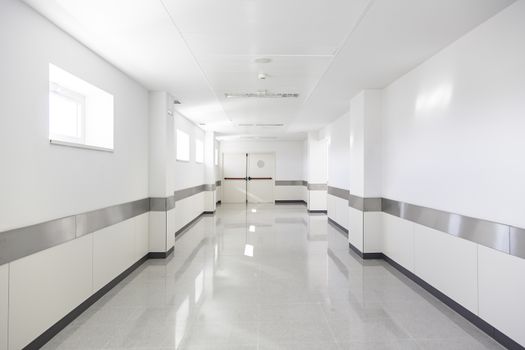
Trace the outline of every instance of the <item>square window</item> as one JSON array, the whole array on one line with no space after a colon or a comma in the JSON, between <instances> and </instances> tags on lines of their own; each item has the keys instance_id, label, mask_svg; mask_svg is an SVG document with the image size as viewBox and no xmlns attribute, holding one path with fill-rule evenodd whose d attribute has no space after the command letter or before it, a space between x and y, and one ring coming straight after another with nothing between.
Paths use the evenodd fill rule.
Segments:
<instances>
[{"instance_id":1,"label":"square window","mask_svg":"<svg viewBox=\"0 0 525 350\"><path fill-rule=\"evenodd\" d=\"M113 150L114 135L113 130L114 122L113 97L114 96L52 64L49 64L49 137L50 143L103 150Z\"/></svg>"},{"instance_id":2,"label":"square window","mask_svg":"<svg viewBox=\"0 0 525 350\"><path fill-rule=\"evenodd\" d=\"M190 159L190 139L188 134L181 130L177 129L176 132L176 159L182 161L189 161Z\"/></svg>"}]
</instances>

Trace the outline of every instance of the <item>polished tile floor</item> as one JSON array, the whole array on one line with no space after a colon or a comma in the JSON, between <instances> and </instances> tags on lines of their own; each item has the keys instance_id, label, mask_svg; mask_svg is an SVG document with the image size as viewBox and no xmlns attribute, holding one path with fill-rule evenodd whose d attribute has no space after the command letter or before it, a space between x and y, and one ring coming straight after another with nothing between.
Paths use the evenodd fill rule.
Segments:
<instances>
[{"instance_id":1,"label":"polished tile floor","mask_svg":"<svg viewBox=\"0 0 525 350\"><path fill-rule=\"evenodd\" d=\"M346 237L328 223L325 215L310 215L302 205L264 205L250 206L222 205L213 216L204 216L177 240L173 256L166 260L149 260L77 319L47 344L48 349L370 349L501 349L497 343L382 261L363 261L349 252Z\"/></svg>"}]
</instances>

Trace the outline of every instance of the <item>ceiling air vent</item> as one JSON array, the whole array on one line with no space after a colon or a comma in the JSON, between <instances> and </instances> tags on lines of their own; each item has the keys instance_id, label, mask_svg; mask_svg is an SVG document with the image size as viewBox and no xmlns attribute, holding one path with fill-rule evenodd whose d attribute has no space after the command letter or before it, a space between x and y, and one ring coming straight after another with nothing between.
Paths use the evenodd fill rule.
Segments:
<instances>
[{"instance_id":1,"label":"ceiling air vent","mask_svg":"<svg viewBox=\"0 0 525 350\"><path fill-rule=\"evenodd\" d=\"M225 93L225 97L228 98L295 98L299 97L299 93L281 93L283 92L277 93L271 92L264 90L265 91L260 91L249 93Z\"/></svg>"},{"instance_id":2,"label":"ceiling air vent","mask_svg":"<svg viewBox=\"0 0 525 350\"><path fill-rule=\"evenodd\" d=\"M281 127L285 125L281 123L280 123L259 123L255 125L258 127Z\"/></svg>"},{"instance_id":3,"label":"ceiling air vent","mask_svg":"<svg viewBox=\"0 0 525 350\"><path fill-rule=\"evenodd\" d=\"M240 127L250 127L254 126L254 124L248 123L242 123L237 125Z\"/></svg>"}]
</instances>

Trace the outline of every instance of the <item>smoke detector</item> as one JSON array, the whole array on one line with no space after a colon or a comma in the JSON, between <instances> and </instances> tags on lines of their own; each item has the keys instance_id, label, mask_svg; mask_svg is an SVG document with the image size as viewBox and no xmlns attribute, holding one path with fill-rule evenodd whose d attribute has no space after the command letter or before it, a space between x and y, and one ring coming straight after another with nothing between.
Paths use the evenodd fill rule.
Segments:
<instances>
[{"instance_id":1,"label":"smoke detector","mask_svg":"<svg viewBox=\"0 0 525 350\"><path fill-rule=\"evenodd\" d=\"M270 92L266 90L262 91L260 91L248 93L225 93L225 97L228 98L298 98L300 94L296 93L280 92L278 93Z\"/></svg>"}]
</instances>

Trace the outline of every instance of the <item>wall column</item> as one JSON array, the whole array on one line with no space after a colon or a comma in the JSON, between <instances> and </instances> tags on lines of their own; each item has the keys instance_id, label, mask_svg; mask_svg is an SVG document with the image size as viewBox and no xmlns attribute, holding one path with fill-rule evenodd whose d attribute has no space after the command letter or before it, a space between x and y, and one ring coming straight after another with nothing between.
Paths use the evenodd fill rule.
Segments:
<instances>
[{"instance_id":1,"label":"wall column","mask_svg":"<svg viewBox=\"0 0 525 350\"><path fill-rule=\"evenodd\" d=\"M372 253L381 252L381 152L381 90L364 90L350 100L350 146L349 217L349 243L361 253Z\"/></svg>"}]
</instances>

